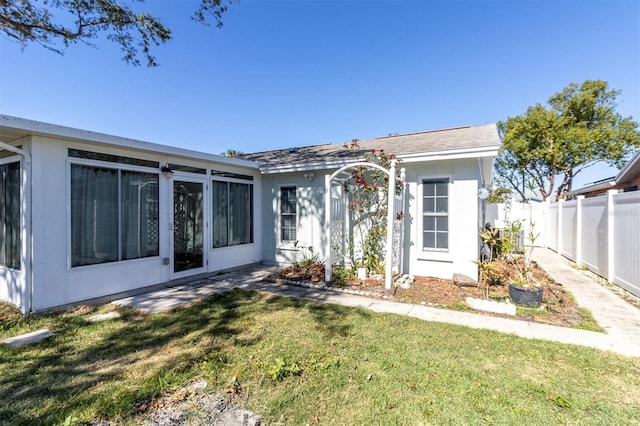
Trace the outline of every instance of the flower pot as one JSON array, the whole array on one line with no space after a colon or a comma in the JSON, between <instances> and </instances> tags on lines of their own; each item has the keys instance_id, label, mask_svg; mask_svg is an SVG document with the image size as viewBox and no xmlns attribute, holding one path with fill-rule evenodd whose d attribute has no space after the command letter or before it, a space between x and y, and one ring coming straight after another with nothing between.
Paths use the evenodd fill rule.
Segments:
<instances>
[{"instance_id":1,"label":"flower pot","mask_svg":"<svg viewBox=\"0 0 640 426\"><path fill-rule=\"evenodd\" d=\"M509 284L509 295L512 300L516 305L536 308L540 306L542 302L543 291L544 291L543 287L521 287L513 284Z\"/></svg>"},{"instance_id":2,"label":"flower pot","mask_svg":"<svg viewBox=\"0 0 640 426\"><path fill-rule=\"evenodd\" d=\"M358 279L364 280L367 279L367 268L357 268L357 275Z\"/></svg>"}]
</instances>

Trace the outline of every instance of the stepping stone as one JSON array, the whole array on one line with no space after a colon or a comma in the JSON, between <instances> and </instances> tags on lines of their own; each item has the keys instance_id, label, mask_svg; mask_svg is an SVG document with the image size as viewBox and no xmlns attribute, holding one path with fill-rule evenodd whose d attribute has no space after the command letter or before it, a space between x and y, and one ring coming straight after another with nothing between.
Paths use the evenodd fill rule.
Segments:
<instances>
[{"instance_id":1,"label":"stepping stone","mask_svg":"<svg viewBox=\"0 0 640 426\"><path fill-rule=\"evenodd\" d=\"M18 347L29 344L36 343L52 335L53 333L47 329L41 329L36 331L13 337L5 339L0 343L5 344L11 347Z\"/></svg>"},{"instance_id":2,"label":"stepping stone","mask_svg":"<svg viewBox=\"0 0 640 426\"><path fill-rule=\"evenodd\" d=\"M466 301L469 306L474 309L489 312L501 314L505 314L513 316L516 315L516 306L510 303L507 303L489 300L479 299L475 299L467 296Z\"/></svg>"},{"instance_id":3,"label":"stepping stone","mask_svg":"<svg viewBox=\"0 0 640 426\"><path fill-rule=\"evenodd\" d=\"M118 318L121 316L118 312L114 311L103 314L98 314L87 318L86 320L90 322L99 322L108 320Z\"/></svg>"}]
</instances>

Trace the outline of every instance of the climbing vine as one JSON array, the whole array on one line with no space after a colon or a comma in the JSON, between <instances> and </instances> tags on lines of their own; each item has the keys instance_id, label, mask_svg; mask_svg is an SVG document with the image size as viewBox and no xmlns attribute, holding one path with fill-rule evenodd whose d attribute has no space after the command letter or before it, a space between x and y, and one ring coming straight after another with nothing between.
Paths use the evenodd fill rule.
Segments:
<instances>
[{"instance_id":1,"label":"climbing vine","mask_svg":"<svg viewBox=\"0 0 640 426\"><path fill-rule=\"evenodd\" d=\"M387 229L388 198L389 176L379 169L360 166L353 169L350 180L345 183L345 190L349 192L351 197L349 206L353 219L353 225L359 229L361 256L356 256L356 266L364 267L372 273L382 273L384 269L384 245ZM389 171L392 160L398 161L395 154L386 152L382 149L374 150L366 152L364 161L378 165ZM395 190L396 194L400 194L402 190L402 185L399 168L396 168L396 183ZM355 149L359 148L357 141L352 141L350 148Z\"/></svg>"}]
</instances>

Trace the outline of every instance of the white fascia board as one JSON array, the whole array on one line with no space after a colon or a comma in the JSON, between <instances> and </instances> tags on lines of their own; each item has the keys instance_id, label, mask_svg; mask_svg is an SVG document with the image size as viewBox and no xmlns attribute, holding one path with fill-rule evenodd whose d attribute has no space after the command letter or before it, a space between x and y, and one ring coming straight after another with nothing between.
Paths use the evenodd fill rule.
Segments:
<instances>
[{"instance_id":1,"label":"white fascia board","mask_svg":"<svg viewBox=\"0 0 640 426\"><path fill-rule=\"evenodd\" d=\"M399 154L398 158L403 163L408 163L469 158L492 157L498 155L499 145L489 147L460 149L456 150L439 151L430 153ZM269 174L327 169L337 168L354 163L364 161L364 158L354 158L346 160L304 163L303 164L281 165L269 167L261 167L261 174Z\"/></svg>"},{"instance_id":2,"label":"white fascia board","mask_svg":"<svg viewBox=\"0 0 640 426\"><path fill-rule=\"evenodd\" d=\"M316 170L339 168L351 164L364 161L364 158L353 158L355 159L336 161L318 162L298 164L288 165L282 165L270 167L261 167L261 174L270 174L292 172L298 172Z\"/></svg>"},{"instance_id":3,"label":"white fascia board","mask_svg":"<svg viewBox=\"0 0 640 426\"><path fill-rule=\"evenodd\" d=\"M408 163L432 161L445 160L460 159L473 158L492 157L497 156L499 149L499 145L479 148L471 148L423 153L398 155L398 158L404 163Z\"/></svg>"},{"instance_id":4,"label":"white fascia board","mask_svg":"<svg viewBox=\"0 0 640 426\"><path fill-rule=\"evenodd\" d=\"M66 139L84 143L95 143L169 155L191 159L202 160L225 164L257 169L259 164L246 160L238 159L181 148L132 139L58 125L4 115L0 115L0 126L24 132L24 136L31 135Z\"/></svg>"}]
</instances>

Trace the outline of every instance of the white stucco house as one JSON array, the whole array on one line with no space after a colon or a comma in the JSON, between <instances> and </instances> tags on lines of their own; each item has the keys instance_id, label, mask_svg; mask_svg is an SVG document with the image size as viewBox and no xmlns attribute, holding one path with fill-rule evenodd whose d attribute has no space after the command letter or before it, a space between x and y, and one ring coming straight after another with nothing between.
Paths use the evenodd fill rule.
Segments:
<instances>
[{"instance_id":1,"label":"white stucco house","mask_svg":"<svg viewBox=\"0 0 640 426\"><path fill-rule=\"evenodd\" d=\"M406 195L401 207L403 224L400 272L448 278L455 272L477 277L478 231L483 222L483 206L477 195L479 188L490 184L492 165L500 144L496 125L464 127L380 138L358 142L362 150L347 149L340 143L248 154L235 159L8 116L0 114L0 299L18 306L24 314L99 298L110 298L181 279L256 263L283 264L292 262L299 247L310 247L323 258L333 259L329 233L332 214L328 212L327 177L341 168L361 161L364 150L381 149L396 153L405 172Z\"/></svg>"}]
</instances>

